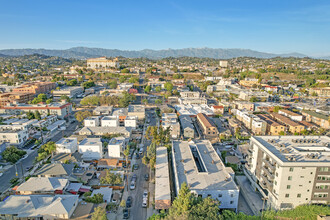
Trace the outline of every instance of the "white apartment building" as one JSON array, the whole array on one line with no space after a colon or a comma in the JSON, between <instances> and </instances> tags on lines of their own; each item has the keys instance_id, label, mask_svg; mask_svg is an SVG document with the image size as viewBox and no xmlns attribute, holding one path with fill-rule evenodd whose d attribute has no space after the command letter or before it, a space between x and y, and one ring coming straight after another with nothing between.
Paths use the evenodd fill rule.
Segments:
<instances>
[{"instance_id":1,"label":"white apartment building","mask_svg":"<svg viewBox=\"0 0 330 220\"><path fill-rule=\"evenodd\" d=\"M315 203L330 203L330 138L326 136L255 136L250 139L250 148L248 152L248 164L246 164L246 175L255 189L259 190L266 200L266 205L275 209L281 209L294 208L300 205ZM267 190L267 196L264 191Z\"/></svg>"},{"instance_id":2,"label":"white apartment building","mask_svg":"<svg viewBox=\"0 0 330 220\"><path fill-rule=\"evenodd\" d=\"M101 121L101 126L104 127L119 127L119 117L117 116L106 116L102 118Z\"/></svg>"},{"instance_id":3,"label":"white apartment building","mask_svg":"<svg viewBox=\"0 0 330 220\"><path fill-rule=\"evenodd\" d=\"M63 138L56 142L56 153L73 153L77 151L78 149L78 147L77 138Z\"/></svg>"},{"instance_id":4,"label":"white apartment building","mask_svg":"<svg viewBox=\"0 0 330 220\"><path fill-rule=\"evenodd\" d=\"M82 155L83 160L88 161L101 159L103 156L103 146L100 138L86 138L80 142L78 148L79 153L83 154Z\"/></svg>"},{"instance_id":5,"label":"white apartment building","mask_svg":"<svg viewBox=\"0 0 330 220\"><path fill-rule=\"evenodd\" d=\"M181 99L182 98L198 98L200 97L200 93L198 92L190 91L186 91L188 92L180 92Z\"/></svg>"},{"instance_id":6,"label":"white apartment building","mask_svg":"<svg viewBox=\"0 0 330 220\"><path fill-rule=\"evenodd\" d=\"M137 127L137 123L138 119L137 116L127 116L125 119L124 123L125 127L137 128L135 127Z\"/></svg>"},{"instance_id":7,"label":"white apartment building","mask_svg":"<svg viewBox=\"0 0 330 220\"><path fill-rule=\"evenodd\" d=\"M84 118L84 123L85 127L99 127L101 123L100 122L100 117L96 116L92 116L90 117L89 117L85 119Z\"/></svg>"},{"instance_id":8,"label":"white apartment building","mask_svg":"<svg viewBox=\"0 0 330 220\"><path fill-rule=\"evenodd\" d=\"M123 153L125 149L126 145L126 140L128 140L124 137L123 136L119 137L116 137L111 139L108 145L108 154L109 158L121 158L123 157Z\"/></svg>"},{"instance_id":9,"label":"white apartment building","mask_svg":"<svg viewBox=\"0 0 330 220\"><path fill-rule=\"evenodd\" d=\"M237 209L239 193L239 189L234 181L234 175L232 169L229 167L225 167L219 156L214 149L210 141L206 140L192 142L194 141L172 141L172 159L174 171L174 178L176 194L178 195L179 190L182 183L186 182L190 190L198 196L205 197L209 196L220 201L220 205L219 208L224 209Z\"/></svg>"},{"instance_id":10,"label":"white apartment building","mask_svg":"<svg viewBox=\"0 0 330 220\"><path fill-rule=\"evenodd\" d=\"M53 96L56 97L61 97L63 95L68 96L70 98L76 97L78 95L82 94L84 92L84 88L79 86L71 86L73 87L69 87L63 88L59 90L54 90L53 92Z\"/></svg>"},{"instance_id":11,"label":"white apartment building","mask_svg":"<svg viewBox=\"0 0 330 220\"><path fill-rule=\"evenodd\" d=\"M1 143L5 142L9 142L9 143L14 145L21 146L27 141L29 136L28 131L29 130L23 129L16 129L18 130L6 129L0 128L0 141Z\"/></svg>"}]
</instances>

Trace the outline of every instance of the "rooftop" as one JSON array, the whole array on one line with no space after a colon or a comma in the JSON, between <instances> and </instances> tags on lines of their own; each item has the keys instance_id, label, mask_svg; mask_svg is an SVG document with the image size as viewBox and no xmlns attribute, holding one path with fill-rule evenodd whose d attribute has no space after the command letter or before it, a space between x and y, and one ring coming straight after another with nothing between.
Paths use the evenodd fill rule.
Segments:
<instances>
[{"instance_id":1,"label":"rooftop","mask_svg":"<svg viewBox=\"0 0 330 220\"><path fill-rule=\"evenodd\" d=\"M313 111L303 110L303 112L312 116L318 118L326 120L328 120L328 116L318 113Z\"/></svg>"},{"instance_id":2,"label":"rooftop","mask_svg":"<svg viewBox=\"0 0 330 220\"><path fill-rule=\"evenodd\" d=\"M324 136L253 136L250 140L256 143L261 147L268 151L283 162L330 162L330 137Z\"/></svg>"},{"instance_id":3,"label":"rooftop","mask_svg":"<svg viewBox=\"0 0 330 220\"><path fill-rule=\"evenodd\" d=\"M171 195L169 179L168 159L167 158L167 148L165 147L157 147L156 152L156 161L155 182L155 208L158 209L167 209L170 207ZM161 202L158 200L166 200L169 202Z\"/></svg>"},{"instance_id":4,"label":"rooftop","mask_svg":"<svg viewBox=\"0 0 330 220\"><path fill-rule=\"evenodd\" d=\"M179 114L180 115L184 115L193 116L198 114L199 113L203 113L207 115L212 115L214 114L213 110L207 105L205 104L197 105L193 105L188 104L184 105L175 105L175 108Z\"/></svg>"},{"instance_id":5,"label":"rooftop","mask_svg":"<svg viewBox=\"0 0 330 220\"><path fill-rule=\"evenodd\" d=\"M286 109L280 109L279 111L287 114L293 116L301 116L301 115L294 112L290 111Z\"/></svg>"},{"instance_id":6,"label":"rooftop","mask_svg":"<svg viewBox=\"0 0 330 220\"><path fill-rule=\"evenodd\" d=\"M198 115L197 113L197 118L199 118L202 123L207 127L216 127L213 121L208 117L204 114L203 113L199 113Z\"/></svg>"},{"instance_id":7,"label":"rooftop","mask_svg":"<svg viewBox=\"0 0 330 220\"><path fill-rule=\"evenodd\" d=\"M79 195L54 195L56 196L50 195L11 195L4 201L0 203L0 214L18 215L15 217L22 217L20 218L29 217L38 217L50 215L57 215L64 214L69 215L78 200Z\"/></svg>"},{"instance_id":8,"label":"rooftop","mask_svg":"<svg viewBox=\"0 0 330 220\"><path fill-rule=\"evenodd\" d=\"M72 174L74 168L74 164L64 164L55 163L51 164L45 164L34 174L38 176L39 174L40 176L47 175L58 176L62 175L66 175L68 176Z\"/></svg>"},{"instance_id":9,"label":"rooftop","mask_svg":"<svg viewBox=\"0 0 330 220\"><path fill-rule=\"evenodd\" d=\"M173 141L173 148L175 168L174 173L175 171L178 180L180 186L184 181L188 184L189 188L193 190L237 190L238 188L235 183L231 176L227 171L224 165L219 156L214 149L211 144L207 139L202 141L192 142L184 141Z\"/></svg>"},{"instance_id":10,"label":"rooftop","mask_svg":"<svg viewBox=\"0 0 330 220\"><path fill-rule=\"evenodd\" d=\"M80 142L79 145L97 145L101 144L102 146L101 138L86 138Z\"/></svg>"},{"instance_id":11,"label":"rooftop","mask_svg":"<svg viewBox=\"0 0 330 220\"><path fill-rule=\"evenodd\" d=\"M67 184L68 183L68 179L56 177L31 177L28 181L21 184L16 190L17 191L35 191L48 192L58 190L63 190Z\"/></svg>"},{"instance_id":12,"label":"rooftop","mask_svg":"<svg viewBox=\"0 0 330 220\"><path fill-rule=\"evenodd\" d=\"M128 112L145 112L145 106L143 105L129 105L128 108Z\"/></svg>"}]
</instances>

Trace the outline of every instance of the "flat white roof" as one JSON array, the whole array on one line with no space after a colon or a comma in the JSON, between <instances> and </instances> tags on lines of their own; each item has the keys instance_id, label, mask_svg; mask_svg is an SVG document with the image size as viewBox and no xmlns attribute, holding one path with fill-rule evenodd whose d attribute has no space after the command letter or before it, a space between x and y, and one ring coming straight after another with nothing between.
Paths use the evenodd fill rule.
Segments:
<instances>
[{"instance_id":1,"label":"flat white roof","mask_svg":"<svg viewBox=\"0 0 330 220\"><path fill-rule=\"evenodd\" d=\"M156 162L155 183L155 200L171 200L170 188L169 181L169 171L168 167L167 148L165 147L157 147L156 150Z\"/></svg>"},{"instance_id":2,"label":"flat white roof","mask_svg":"<svg viewBox=\"0 0 330 220\"><path fill-rule=\"evenodd\" d=\"M185 141L173 141L174 165L174 172L178 180L180 187L183 182L186 182L191 190L238 190L237 186L218 155L211 144L208 140L203 140L201 141L191 142Z\"/></svg>"},{"instance_id":3,"label":"flat white roof","mask_svg":"<svg viewBox=\"0 0 330 220\"><path fill-rule=\"evenodd\" d=\"M250 141L254 142L264 148L280 160L284 162L330 162L330 137L324 136L253 136Z\"/></svg>"}]
</instances>

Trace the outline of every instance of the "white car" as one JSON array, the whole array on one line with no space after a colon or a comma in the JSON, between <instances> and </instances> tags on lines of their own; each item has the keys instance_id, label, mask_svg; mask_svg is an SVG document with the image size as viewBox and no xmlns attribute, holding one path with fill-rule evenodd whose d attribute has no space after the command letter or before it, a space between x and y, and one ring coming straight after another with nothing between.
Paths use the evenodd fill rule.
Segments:
<instances>
[{"instance_id":1,"label":"white car","mask_svg":"<svg viewBox=\"0 0 330 220\"><path fill-rule=\"evenodd\" d=\"M130 189L133 190L137 187L136 186L135 181L132 181L130 185Z\"/></svg>"},{"instance_id":2,"label":"white car","mask_svg":"<svg viewBox=\"0 0 330 220\"><path fill-rule=\"evenodd\" d=\"M148 196L148 190L144 190L143 197L143 198L147 198Z\"/></svg>"},{"instance_id":3,"label":"white car","mask_svg":"<svg viewBox=\"0 0 330 220\"><path fill-rule=\"evenodd\" d=\"M147 207L148 200L147 197L145 198L143 198L142 207L145 208Z\"/></svg>"}]
</instances>

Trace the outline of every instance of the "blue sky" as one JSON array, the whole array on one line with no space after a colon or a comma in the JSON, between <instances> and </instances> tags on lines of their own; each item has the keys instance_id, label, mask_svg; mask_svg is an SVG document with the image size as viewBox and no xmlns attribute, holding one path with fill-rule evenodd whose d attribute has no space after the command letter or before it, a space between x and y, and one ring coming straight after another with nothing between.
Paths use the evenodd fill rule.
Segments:
<instances>
[{"instance_id":1,"label":"blue sky","mask_svg":"<svg viewBox=\"0 0 330 220\"><path fill-rule=\"evenodd\" d=\"M163 0L102 1L80 0L0 0L0 49L23 48L33 48L66 49L71 47L82 46L129 50L178 48L197 47L224 48L239 48L278 53L297 52L317 56L330 55L330 1L326 0L257 0L225 0L175 0L171 1Z\"/></svg>"}]
</instances>

